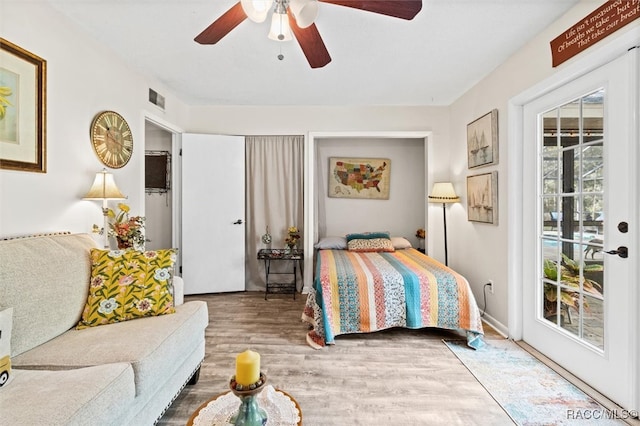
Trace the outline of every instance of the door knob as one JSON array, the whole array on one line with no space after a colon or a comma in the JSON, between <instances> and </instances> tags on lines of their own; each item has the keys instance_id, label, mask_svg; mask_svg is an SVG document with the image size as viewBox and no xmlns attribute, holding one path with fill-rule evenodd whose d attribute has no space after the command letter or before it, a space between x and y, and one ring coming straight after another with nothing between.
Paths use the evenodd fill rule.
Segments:
<instances>
[{"instance_id":1,"label":"door knob","mask_svg":"<svg viewBox=\"0 0 640 426\"><path fill-rule=\"evenodd\" d=\"M241 225L243 223L242 219L239 219L232 224L236 225Z\"/></svg>"},{"instance_id":2,"label":"door knob","mask_svg":"<svg viewBox=\"0 0 640 426\"><path fill-rule=\"evenodd\" d=\"M617 250L613 250L605 251L605 253L613 255L617 255L622 258L627 258L628 256L628 248L625 246L619 246Z\"/></svg>"}]
</instances>

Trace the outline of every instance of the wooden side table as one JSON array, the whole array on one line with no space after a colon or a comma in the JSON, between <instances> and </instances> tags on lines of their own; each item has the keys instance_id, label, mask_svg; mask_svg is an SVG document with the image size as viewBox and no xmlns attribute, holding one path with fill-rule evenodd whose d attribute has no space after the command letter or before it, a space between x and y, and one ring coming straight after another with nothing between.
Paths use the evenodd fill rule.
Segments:
<instances>
[{"instance_id":1,"label":"wooden side table","mask_svg":"<svg viewBox=\"0 0 640 426\"><path fill-rule=\"evenodd\" d=\"M293 249L294 250L278 249L260 249L256 258L264 260L265 266L266 284L265 301L269 293L292 293L295 301L297 289L297 269L299 266L301 277L303 276L303 266L304 254L303 250ZM292 261L293 265L293 270L288 272L271 272L271 261ZM293 277L293 282L274 282L270 279L275 275L279 276L288 275Z\"/></svg>"},{"instance_id":2,"label":"wooden side table","mask_svg":"<svg viewBox=\"0 0 640 426\"><path fill-rule=\"evenodd\" d=\"M295 399L289 394L268 384L265 389L257 396L259 406L266 411L268 417L267 426L271 425L290 426L302 426L302 413L300 407ZM216 395L204 403L195 411L187 422L187 426L226 426L230 425L229 420L237 411L240 405L240 399L234 395L230 390L224 393Z\"/></svg>"}]
</instances>

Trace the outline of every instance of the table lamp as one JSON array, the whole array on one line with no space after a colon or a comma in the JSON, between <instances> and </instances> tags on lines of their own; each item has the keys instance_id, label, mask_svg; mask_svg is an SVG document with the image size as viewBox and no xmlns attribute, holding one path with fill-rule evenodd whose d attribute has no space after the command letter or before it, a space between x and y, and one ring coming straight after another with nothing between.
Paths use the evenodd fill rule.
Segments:
<instances>
[{"instance_id":1,"label":"table lamp","mask_svg":"<svg viewBox=\"0 0 640 426\"><path fill-rule=\"evenodd\" d=\"M126 198L120 191L115 183L114 176L105 169L97 173L90 189L83 199L90 200L101 200L104 219L104 226L103 230L104 238L104 248L109 248L108 231L108 200L121 200Z\"/></svg>"}]
</instances>

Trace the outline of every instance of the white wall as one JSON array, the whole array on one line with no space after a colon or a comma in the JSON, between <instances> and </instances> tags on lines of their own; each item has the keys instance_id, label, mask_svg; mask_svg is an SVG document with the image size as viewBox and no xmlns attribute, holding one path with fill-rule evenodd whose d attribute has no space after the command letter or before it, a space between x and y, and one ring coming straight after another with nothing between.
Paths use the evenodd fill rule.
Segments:
<instances>
[{"instance_id":1,"label":"white wall","mask_svg":"<svg viewBox=\"0 0 640 426\"><path fill-rule=\"evenodd\" d=\"M248 135L269 134L305 134L317 132L431 131L433 139L428 148L430 162L429 175L435 180L452 180L463 202L448 207L449 264L468 277L477 298L481 301L483 284L488 278L495 281L495 295L488 295L487 313L502 324L507 324L508 227L509 223L507 188L510 172L507 165L510 144L519 143L507 139L509 99L571 64L575 58L555 69L551 68L549 42L600 5L590 0L584 0L548 28L449 107L384 107L380 106L346 107L233 107L209 106L187 107L160 84L128 68L115 54L88 38L44 2L4 2L0 19L1 36L47 60L47 174L0 170L0 237L38 232L58 231L89 232L93 223L101 223L102 218L98 202L80 200L89 187L95 174L103 167L93 152L88 137L91 120L101 110L116 110L127 119L132 129L135 143L133 157L126 167L112 171L135 214L144 214L143 166L144 156L144 118L147 112L190 132ZM494 108L499 109L500 164L493 167L467 170L465 125ZM494 170L499 171L499 224L495 226L468 222L466 218L466 175ZM439 259L443 259L442 236L442 208L431 204L427 209L430 254ZM147 90L151 86L166 97L166 113L147 103ZM600 46L640 25L640 21L636 21L595 45ZM591 48L579 56L588 55Z\"/></svg>"},{"instance_id":2,"label":"white wall","mask_svg":"<svg viewBox=\"0 0 640 426\"><path fill-rule=\"evenodd\" d=\"M484 79L451 105L450 154L451 161L449 165L456 190L462 198L462 204L452 206L448 220L453 231L449 233L449 264L468 278L477 297L482 294L482 286L491 278L494 282L495 295L487 293L487 314L504 326L508 325L508 275L509 265L508 228L511 219L508 215L509 202L507 192L509 180L519 172L508 168L509 147L521 141L508 139L508 125L515 117L509 117L508 103L510 99L547 78L563 70L594 50L600 48L640 24L640 20L630 24L557 68L552 68L549 42L595 10L602 3L584 0L557 21L553 23ZM499 165L471 170L467 169L466 144L466 125L496 107L499 111ZM466 210L466 176L498 170L499 202L499 222L498 226L467 222Z\"/></svg>"},{"instance_id":3,"label":"white wall","mask_svg":"<svg viewBox=\"0 0 640 426\"><path fill-rule=\"evenodd\" d=\"M134 214L143 214L144 113L147 109L158 115L157 109L147 102L149 84L162 92L162 85L145 78L129 68L113 53L75 30L73 25L45 2L4 2L0 16L1 37L47 60L46 91L47 104L46 130L47 173L37 173L0 170L0 237L56 231L90 232L93 223L103 224L100 203L81 199L88 190L96 173L103 168L92 148L89 138L89 128L94 116L104 110L114 110L125 117L133 131L134 149L130 163L122 169L111 170L121 191L129 197L128 201ZM167 110L163 118L179 125L186 114L186 107L167 92Z\"/></svg>"},{"instance_id":4,"label":"white wall","mask_svg":"<svg viewBox=\"0 0 640 426\"><path fill-rule=\"evenodd\" d=\"M172 228L173 192L174 190L172 182L168 191L160 193L158 192L150 192L145 194L145 236L147 240L146 247L149 250L154 250L172 247ZM145 149L153 151L168 151L172 156L172 141L173 137L172 133L167 131L152 123L146 121L145 126Z\"/></svg>"},{"instance_id":5,"label":"white wall","mask_svg":"<svg viewBox=\"0 0 640 426\"><path fill-rule=\"evenodd\" d=\"M409 107L395 106L324 107L316 106L300 106L292 107L282 106L264 107L234 106L230 107L214 106L191 107L188 126L190 132L199 133L212 133L238 135L287 135L326 131L336 132L411 131L433 130L434 139L444 141L448 139L448 108L420 106Z\"/></svg>"},{"instance_id":6,"label":"white wall","mask_svg":"<svg viewBox=\"0 0 640 426\"><path fill-rule=\"evenodd\" d=\"M320 138L316 140L317 146L320 181L319 191L317 198L321 197L325 207L326 221L326 235L344 235L351 232L382 231L389 231L392 236L402 236L410 240L415 247L419 246L415 234L417 229L425 227L425 139ZM390 159L390 191L388 200L335 198L328 197L327 186L329 157L364 158L362 157L385 158Z\"/></svg>"}]
</instances>

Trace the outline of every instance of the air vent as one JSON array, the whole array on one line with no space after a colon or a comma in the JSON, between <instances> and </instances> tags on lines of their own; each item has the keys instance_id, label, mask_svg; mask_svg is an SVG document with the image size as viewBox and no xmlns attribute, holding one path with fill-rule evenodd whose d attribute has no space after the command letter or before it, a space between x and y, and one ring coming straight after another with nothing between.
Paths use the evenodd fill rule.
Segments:
<instances>
[{"instance_id":1,"label":"air vent","mask_svg":"<svg viewBox=\"0 0 640 426\"><path fill-rule=\"evenodd\" d=\"M164 110L165 108L165 98L154 90L150 88L149 91L149 102L150 102L155 105Z\"/></svg>"}]
</instances>

